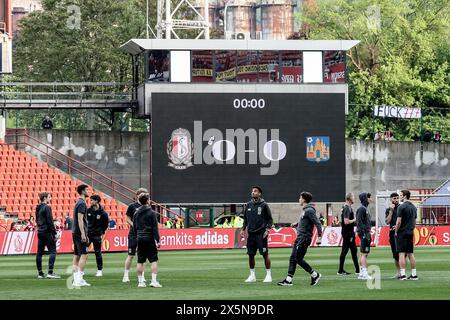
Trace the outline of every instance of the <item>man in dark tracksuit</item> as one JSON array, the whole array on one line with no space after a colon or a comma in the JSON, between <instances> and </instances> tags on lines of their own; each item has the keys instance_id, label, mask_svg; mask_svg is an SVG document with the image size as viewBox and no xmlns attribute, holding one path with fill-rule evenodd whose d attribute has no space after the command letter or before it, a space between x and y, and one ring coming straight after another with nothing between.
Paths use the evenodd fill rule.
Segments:
<instances>
[{"instance_id":1,"label":"man in dark tracksuit","mask_svg":"<svg viewBox=\"0 0 450 320\"><path fill-rule=\"evenodd\" d=\"M133 220L133 228L135 236L137 240L137 250L138 262L137 266L138 280L138 287L146 287L146 285L143 274L145 268L145 264L148 259L151 264L152 276L151 287L159 288L162 287L157 280L157 271L158 251L160 239L158 228L158 222L156 216L156 212L152 210L148 203L149 201L149 193L141 193L138 199L141 206L134 215Z\"/></svg>"},{"instance_id":2,"label":"man in dark tracksuit","mask_svg":"<svg viewBox=\"0 0 450 320\"><path fill-rule=\"evenodd\" d=\"M57 233L53 222L52 211L49 203L51 199L51 195L47 192L39 193L40 203L36 208L36 220L38 228L38 245L36 259L36 264L38 272L38 278L49 278L58 279L61 277L53 272L56 255L56 235ZM45 247L47 247L49 254L48 274L46 276L42 270L42 257L44 253Z\"/></svg>"},{"instance_id":3,"label":"man in dark tracksuit","mask_svg":"<svg viewBox=\"0 0 450 320\"><path fill-rule=\"evenodd\" d=\"M101 249L102 245L102 238L108 228L109 220L108 214L104 210L100 205L101 199L99 195L93 195L89 198L91 199L91 207L87 210L88 230L88 234L89 242L94 244L93 245L96 258L97 270L96 277L102 277L103 262Z\"/></svg>"},{"instance_id":4,"label":"man in dark tracksuit","mask_svg":"<svg viewBox=\"0 0 450 320\"><path fill-rule=\"evenodd\" d=\"M256 282L255 265L255 256L258 249L261 256L262 255L264 259L266 270L266 276L263 282L267 283L272 282L271 271L271 263L268 251L268 236L269 232L272 227L273 221L270 209L266 202L261 198L262 194L262 189L258 186L253 186L251 194L252 200L246 204L244 214L244 220L241 232L241 237L244 237L244 232L246 228L248 229L247 252L249 259L250 275L244 282Z\"/></svg>"},{"instance_id":5,"label":"man in dark tracksuit","mask_svg":"<svg viewBox=\"0 0 450 320\"><path fill-rule=\"evenodd\" d=\"M310 203L312 199L312 194L308 192L302 192L299 201L302 208L302 212L298 223L292 224L293 227L297 227L297 239L295 240L289 262L288 274L286 278L278 283L278 285L285 286L292 286L292 282L295 272L297 263L307 272L311 275L311 285L314 286L318 283L321 277L321 274L313 270L312 268L304 259L308 248L311 244L314 226L317 228L318 236L316 243L319 245L321 244L322 228L321 224L318 218L317 219L315 208Z\"/></svg>"},{"instance_id":6,"label":"man in dark tracksuit","mask_svg":"<svg viewBox=\"0 0 450 320\"><path fill-rule=\"evenodd\" d=\"M358 209L356 214L357 222L357 231L361 242L360 247L360 259L361 271L357 279L368 280L372 279L367 272L367 257L370 251L371 239L371 218L370 213L368 207L371 200L371 193L364 193L359 194L359 198L361 202L361 205Z\"/></svg>"},{"instance_id":7,"label":"man in dark tracksuit","mask_svg":"<svg viewBox=\"0 0 450 320\"><path fill-rule=\"evenodd\" d=\"M355 240L356 236L354 230L356 220L351 206L354 204L354 194L349 192L346 196L346 202L342 210L341 219L341 232L343 240L342 249L340 257L340 262L339 266L338 275L347 275L351 274L344 270L344 266L346 255L350 249L352 257L355 269L355 273L360 273L357 253L357 249Z\"/></svg>"},{"instance_id":8,"label":"man in dark tracksuit","mask_svg":"<svg viewBox=\"0 0 450 320\"><path fill-rule=\"evenodd\" d=\"M395 192L390 195L391 205L386 209L385 214L386 218L385 221L389 226L389 241L391 249L395 263L397 274L392 278L397 280L400 276L399 257L399 253L397 252L395 236L395 227L397 220L397 213L399 205L399 194Z\"/></svg>"}]
</instances>

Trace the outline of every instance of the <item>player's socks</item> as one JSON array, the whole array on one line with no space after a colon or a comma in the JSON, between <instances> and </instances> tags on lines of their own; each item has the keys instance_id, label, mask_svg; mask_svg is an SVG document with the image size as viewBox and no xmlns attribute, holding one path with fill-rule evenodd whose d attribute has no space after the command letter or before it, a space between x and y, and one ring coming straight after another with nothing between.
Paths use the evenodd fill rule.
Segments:
<instances>
[{"instance_id":1,"label":"player's socks","mask_svg":"<svg viewBox=\"0 0 450 320\"><path fill-rule=\"evenodd\" d=\"M288 282L292 282L293 281L293 277L292 277L288 275L286 278L286 279Z\"/></svg>"},{"instance_id":2,"label":"player's socks","mask_svg":"<svg viewBox=\"0 0 450 320\"><path fill-rule=\"evenodd\" d=\"M80 286L79 272L77 271L73 273L73 285L76 286Z\"/></svg>"},{"instance_id":3,"label":"player's socks","mask_svg":"<svg viewBox=\"0 0 450 320\"><path fill-rule=\"evenodd\" d=\"M125 268L124 273L124 274L122 282L127 282L131 281L129 279L129 270L126 270Z\"/></svg>"},{"instance_id":4,"label":"player's socks","mask_svg":"<svg viewBox=\"0 0 450 320\"><path fill-rule=\"evenodd\" d=\"M416 269L411 269L411 274L413 277L417 276L416 271Z\"/></svg>"},{"instance_id":5,"label":"player's socks","mask_svg":"<svg viewBox=\"0 0 450 320\"><path fill-rule=\"evenodd\" d=\"M318 274L316 273L318 272L312 271L311 274L312 277L315 278L316 278Z\"/></svg>"},{"instance_id":6,"label":"player's socks","mask_svg":"<svg viewBox=\"0 0 450 320\"><path fill-rule=\"evenodd\" d=\"M144 278L143 273L142 275L138 275L138 287L146 287L146 283L144 282Z\"/></svg>"},{"instance_id":7,"label":"player's socks","mask_svg":"<svg viewBox=\"0 0 450 320\"><path fill-rule=\"evenodd\" d=\"M405 269L400 269L400 276L402 277L406 275L405 273Z\"/></svg>"},{"instance_id":8,"label":"player's socks","mask_svg":"<svg viewBox=\"0 0 450 320\"><path fill-rule=\"evenodd\" d=\"M157 282L157 273L153 273L151 274L152 282ZM143 278L145 277L143 276L142 276Z\"/></svg>"},{"instance_id":9,"label":"player's socks","mask_svg":"<svg viewBox=\"0 0 450 320\"><path fill-rule=\"evenodd\" d=\"M250 275L255 277L255 269L250 269Z\"/></svg>"}]
</instances>

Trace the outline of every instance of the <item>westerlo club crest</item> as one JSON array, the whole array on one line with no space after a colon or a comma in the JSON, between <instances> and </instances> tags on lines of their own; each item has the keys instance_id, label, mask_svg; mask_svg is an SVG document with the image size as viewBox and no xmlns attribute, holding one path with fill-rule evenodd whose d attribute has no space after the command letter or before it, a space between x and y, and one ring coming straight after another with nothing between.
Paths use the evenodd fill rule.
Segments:
<instances>
[{"instance_id":1,"label":"westerlo club crest","mask_svg":"<svg viewBox=\"0 0 450 320\"><path fill-rule=\"evenodd\" d=\"M173 168L178 170L182 170L187 168L193 166L192 162L193 150L193 144L190 133L187 129L179 128L172 132L170 141L167 144L167 154L170 161L168 165Z\"/></svg>"},{"instance_id":2,"label":"westerlo club crest","mask_svg":"<svg viewBox=\"0 0 450 320\"><path fill-rule=\"evenodd\" d=\"M306 157L308 161L317 162L322 162L330 160L330 136L310 136L306 138Z\"/></svg>"}]
</instances>

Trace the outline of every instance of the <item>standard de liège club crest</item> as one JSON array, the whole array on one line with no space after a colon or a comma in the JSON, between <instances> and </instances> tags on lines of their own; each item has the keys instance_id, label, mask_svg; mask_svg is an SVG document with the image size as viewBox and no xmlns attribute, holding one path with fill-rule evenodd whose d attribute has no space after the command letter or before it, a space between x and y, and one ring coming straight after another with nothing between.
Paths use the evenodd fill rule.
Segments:
<instances>
[{"instance_id":1,"label":"standard de li\u00e8ge club crest","mask_svg":"<svg viewBox=\"0 0 450 320\"><path fill-rule=\"evenodd\" d=\"M190 133L187 129L179 128L172 132L170 141L167 144L167 154L170 161L167 165L171 167L178 170L182 170L187 168L193 166L192 162L193 150L193 144Z\"/></svg>"}]
</instances>

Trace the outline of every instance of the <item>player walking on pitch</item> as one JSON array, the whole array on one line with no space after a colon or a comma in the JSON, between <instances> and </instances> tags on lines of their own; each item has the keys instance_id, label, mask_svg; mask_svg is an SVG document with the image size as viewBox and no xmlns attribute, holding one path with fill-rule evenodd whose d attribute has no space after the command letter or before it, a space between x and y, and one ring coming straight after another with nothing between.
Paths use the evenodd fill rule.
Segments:
<instances>
[{"instance_id":1,"label":"player walking on pitch","mask_svg":"<svg viewBox=\"0 0 450 320\"><path fill-rule=\"evenodd\" d=\"M371 218L370 213L368 207L371 201L371 193L364 193L359 194L359 198L361 202L361 205L358 209L356 214L357 222L357 230L360 240L360 266L361 264L360 273L358 279L364 280L368 280L372 279L367 272L367 257L370 252L371 238Z\"/></svg>"},{"instance_id":2,"label":"player walking on pitch","mask_svg":"<svg viewBox=\"0 0 450 320\"><path fill-rule=\"evenodd\" d=\"M248 228L247 251L249 261L250 275L244 282L256 282L255 265L255 259L256 251L259 250L260 255L262 255L264 259L266 270L266 275L263 282L267 283L272 282L271 269L271 262L268 251L268 235L272 225L273 221L270 209L266 202L261 198L262 194L262 189L258 186L253 186L251 193L252 200L246 204L244 214L244 221L240 236L243 237L245 229Z\"/></svg>"},{"instance_id":3,"label":"player walking on pitch","mask_svg":"<svg viewBox=\"0 0 450 320\"><path fill-rule=\"evenodd\" d=\"M350 250L355 269L355 273L358 274L360 271L357 254L357 249L355 240L356 236L354 230L356 220L351 206L355 201L353 192L346 195L346 202L343 208L342 213L341 219L343 244L342 245L342 252L341 250L339 269L337 275L347 275L351 274L344 270L345 259L348 252Z\"/></svg>"},{"instance_id":4,"label":"player walking on pitch","mask_svg":"<svg viewBox=\"0 0 450 320\"><path fill-rule=\"evenodd\" d=\"M134 231L137 241L137 248L138 262L137 266L138 282L138 287L146 287L143 274L145 269L145 264L148 259L151 264L152 278L150 286L153 287L158 288L162 287L157 280L157 272L158 250L160 244L160 240L158 228L158 223L156 217L156 212L153 211L149 205L149 193L140 193L138 200L141 206L134 215L133 221Z\"/></svg>"},{"instance_id":5,"label":"player walking on pitch","mask_svg":"<svg viewBox=\"0 0 450 320\"><path fill-rule=\"evenodd\" d=\"M416 260L414 254L414 244L413 237L417 215L417 208L409 201L410 197L410 190L402 190L400 193L400 199L403 203L398 207L397 219L395 229L395 234L397 241L397 250L399 253L400 280L418 280L418 277L416 273ZM407 279L405 274L406 256L408 256L411 266L411 274Z\"/></svg>"},{"instance_id":6,"label":"player walking on pitch","mask_svg":"<svg viewBox=\"0 0 450 320\"><path fill-rule=\"evenodd\" d=\"M88 228L88 234L89 242L93 244L96 260L97 268L96 277L103 277L103 260L101 248L102 246L102 241L108 226L109 219L108 215L100 204L101 200L100 195L93 195L90 197L91 207L87 210Z\"/></svg>"},{"instance_id":7,"label":"player walking on pitch","mask_svg":"<svg viewBox=\"0 0 450 320\"><path fill-rule=\"evenodd\" d=\"M135 202L129 205L126 212L126 220L129 225L128 242L128 253L127 257L125 261L125 266L123 278L122 282L126 283L130 282L129 277L129 273L133 259L136 254L137 244L137 240L134 232L133 223L134 214L138 209L141 205L138 200L139 195L143 193L148 193L147 189L143 188L136 189L136 195ZM142 275L145 281L144 273L143 275Z\"/></svg>"},{"instance_id":8,"label":"player walking on pitch","mask_svg":"<svg viewBox=\"0 0 450 320\"><path fill-rule=\"evenodd\" d=\"M300 215L299 222L292 224L292 227L297 227L297 239L295 240L289 262L288 274L286 278L277 284L281 286L292 286L292 282L296 269L296 265L298 264L307 272L311 275L311 285L313 286L317 285L321 277L321 274L313 270L312 268L304 259L308 248L311 244L314 226L317 228L318 236L316 243L317 245L321 245L322 228L321 224L316 215L316 210L310 203L312 199L312 194L308 192L301 192L299 201L302 211Z\"/></svg>"}]
</instances>

